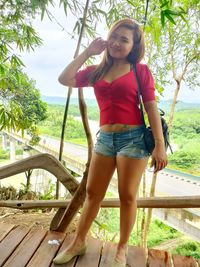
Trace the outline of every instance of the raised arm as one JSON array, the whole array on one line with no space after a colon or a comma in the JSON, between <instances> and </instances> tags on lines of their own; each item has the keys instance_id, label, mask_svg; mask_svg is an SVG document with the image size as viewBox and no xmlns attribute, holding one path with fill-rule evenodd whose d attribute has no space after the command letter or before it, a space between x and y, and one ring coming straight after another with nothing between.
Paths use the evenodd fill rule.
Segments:
<instances>
[{"instance_id":1,"label":"raised arm","mask_svg":"<svg viewBox=\"0 0 200 267\"><path fill-rule=\"evenodd\" d=\"M107 42L105 41L101 38L97 38L77 57L66 67L60 75L58 79L59 82L64 85L72 87L75 87L76 83L75 76L77 72L87 60L90 56L101 54L104 50L106 48Z\"/></svg>"}]
</instances>

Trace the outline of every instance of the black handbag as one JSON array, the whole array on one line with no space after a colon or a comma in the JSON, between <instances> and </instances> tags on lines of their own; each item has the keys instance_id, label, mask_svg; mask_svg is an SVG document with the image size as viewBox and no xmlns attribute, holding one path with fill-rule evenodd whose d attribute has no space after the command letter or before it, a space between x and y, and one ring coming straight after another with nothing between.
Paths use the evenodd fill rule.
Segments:
<instances>
[{"instance_id":1,"label":"black handbag","mask_svg":"<svg viewBox=\"0 0 200 267\"><path fill-rule=\"evenodd\" d=\"M137 89L138 97L140 105L140 109L142 117L142 120L145 127L144 132L144 139L145 145L149 153L152 154L152 152L155 146L155 142L152 131L151 126L147 127L145 122L144 115L143 107L141 97L140 85L135 65L133 65L133 69L135 74L137 85ZM166 151L169 146L170 149L172 154L173 152L171 146L169 142L169 133L168 126L164 118L165 113L163 110L159 109L160 111L160 116L163 134L164 138L165 147Z\"/></svg>"}]
</instances>

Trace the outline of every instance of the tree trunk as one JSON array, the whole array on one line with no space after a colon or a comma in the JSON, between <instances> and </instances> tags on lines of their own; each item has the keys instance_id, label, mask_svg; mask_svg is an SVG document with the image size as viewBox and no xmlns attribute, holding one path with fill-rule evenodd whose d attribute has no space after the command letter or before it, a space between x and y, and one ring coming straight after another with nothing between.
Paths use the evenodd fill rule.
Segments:
<instances>
[{"instance_id":1,"label":"tree trunk","mask_svg":"<svg viewBox=\"0 0 200 267\"><path fill-rule=\"evenodd\" d=\"M176 81L177 85L175 90L172 104L169 117L168 125L169 129L171 128L174 116L175 108L177 101L178 95L180 88L181 80L176 79ZM144 239L143 243L145 248L147 248L147 236L149 229L150 224L152 216L152 209L148 209L147 216L146 224L144 230ZM151 187L150 192L150 197L154 197L155 195L156 179L157 181L157 174L153 174Z\"/></svg>"},{"instance_id":2,"label":"tree trunk","mask_svg":"<svg viewBox=\"0 0 200 267\"><path fill-rule=\"evenodd\" d=\"M143 246L144 248L144 239L145 223L146 217L145 208L142 208L141 224L141 229L140 242L139 246ZM147 197L146 196L146 172L144 172L143 177L142 195L143 198Z\"/></svg>"},{"instance_id":3,"label":"tree trunk","mask_svg":"<svg viewBox=\"0 0 200 267\"><path fill-rule=\"evenodd\" d=\"M66 123L67 119L69 104L72 91L72 89L70 86L68 89L68 94L66 103L65 107L65 111L64 113L62 129L61 136L60 144L59 157L59 161L62 161L63 148L64 144L64 139ZM86 18L88 10L89 2L89 0L87 0L86 3L83 16L82 25L78 41L76 49L74 56L75 59L78 56L80 48L83 35L86 23ZM56 199L60 198L59 197L59 182L57 179L56 188Z\"/></svg>"},{"instance_id":4,"label":"tree trunk","mask_svg":"<svg viewBox=\"0 0 200 267\"><path fill-rule=\"evenodd\" d=\"M178 95L180 88L181 81L177 80L176 81L176 88L174 94L173 100L170 111L168 125L169 129L171 129L174 116L175 108L177 101Z\"/></svg>"},{"instance_id":5,"label":"tree trunk","mask_svg":"<svg viewBox=\"0 0 200 267\"><path fill-rule=\"evenodd\" d=\"M87 107L84 100L83 92L82 88L79 88L78 94L79 98L79 106L81 114L83 124L87 139L88 147L88 157L87 164L90 164L91 156L92 156L93 142L91 133L88 120L87 113Z\"/></svg>"},{"instance_id":6,"label":"tree trunk","mask_svg":"<svg viewBox=\"0 0 200 267\"><path fill-rule=\"evenodd\" d=\"M147 248L147 237L152 216L152 208L149 208L147 214L146 223L144 229L144 238L143 240L144 248ZM154 173L152 178L152 182L150 192L150 197L156 196L155 195L155 190L157 178L157 173Z\"/></svg>"},{"instance_id":7,"label":"tree trunk","mask_svg":"<svg viewBox=\"0 0 200 267\"><path fill-rule=\"evenodd\" d=\"M28 193L30 189L30 183L31 175L33 170L29 170L25 172L26 180L27 178L26 182L26 186L25 193Z\"/></svg>"}]
</instances>

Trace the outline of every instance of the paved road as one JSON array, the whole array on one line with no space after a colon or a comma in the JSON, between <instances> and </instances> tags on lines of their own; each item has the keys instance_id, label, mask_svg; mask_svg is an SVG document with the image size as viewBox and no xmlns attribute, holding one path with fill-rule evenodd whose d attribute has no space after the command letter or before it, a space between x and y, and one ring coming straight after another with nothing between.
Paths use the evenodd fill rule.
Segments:
<instances>
[{"instance_id":1,"label":"paved road","mask_svg":"<svg viewBox=\"0 0 200 267\"><path fill-rule=\"evenodd\" d=\"M170 172L164 170L159 172L157 176L156 191L157 195L158 195L163 192L167 197L167 195L176 196L186 195L190 196L195 195L200 195L200 180L198 181L192 180L176 174L173 174ZM147 183L150 184L152 174L147 171Z\"/></svg>"},{"instance_id":2,"label":"paved road","mask_svg":"<svg viewBox=\"0 0 200 267\"><path fill-rule=\"evenodd\" d=\"M65 142L64 144L63 153L66 155L70 155L75 158L79 158L86 161L87 159L87 147L79 145L73 144L74 143ZM46 137L42 136L41 139L40 144L44 146L48 149L48 148L51 149L51 148L59 153L60 144L60 140L59 140L55 138Z\"/></svg>"}]
</instances>

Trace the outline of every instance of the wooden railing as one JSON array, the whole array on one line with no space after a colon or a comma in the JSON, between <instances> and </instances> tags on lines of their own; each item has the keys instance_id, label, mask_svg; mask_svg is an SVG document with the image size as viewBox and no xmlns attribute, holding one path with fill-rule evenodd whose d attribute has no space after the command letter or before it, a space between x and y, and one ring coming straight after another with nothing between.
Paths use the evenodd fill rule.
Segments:
<instances>
[{"instance_id":1,"label":"wooden railing","mask_svg":"<svg viewBox=\"0 0 200 267\"><path fill-rule=\"evenodd\" d=\"M155 197L141 198L137 199L137 207L140 208L168 208L166 209L173 208L200 208L200 196L177 196L169 197L171 196L167 197ZM63 200L5 200L0 200L0 207L3 207L19 209L23 209L46 208L67 208L67 207L70 203L72 199L70 197L69 199ZM120 206L120 202L118 198L107 198L102 201L101 206L103 208L119 208Z\"/></svg>"}]
</instances>

